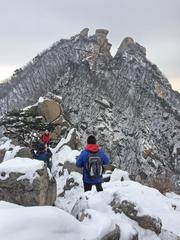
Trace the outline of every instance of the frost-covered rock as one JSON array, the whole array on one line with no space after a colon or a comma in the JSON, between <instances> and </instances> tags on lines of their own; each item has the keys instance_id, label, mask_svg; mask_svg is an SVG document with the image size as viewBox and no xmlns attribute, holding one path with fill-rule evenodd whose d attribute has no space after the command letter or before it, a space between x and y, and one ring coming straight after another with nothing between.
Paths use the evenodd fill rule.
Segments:
<instances>
[{"instance_id":1,"label":"frost-covered rock","mask_svg":"<svg viewBox=\"0 0 180 240\"><path fill-rule=\"evenodd\" d=\"M45 205L52 205L56 198L56 182L54 178L49 174L45 166L43 161L25 158L15 158L4 162L0 164L0 200L8 201L14 203L26 206Z\"/></svg>"},{"instance_id":2,"label":"frost-covered rock","mask_svg":"<svg viewBox=\"0 0 180 240\"><path fill-rule=\"evenodd\" d=\"M128 172L120 170L121 169L115 168L111 175L110 181L112 182L115 181L119 180L122 181L126 180L130 180L129 177L129 176Z\"/></svg>"},{"instance_id":3,"label":"frost-covered rock","mask_svg":"<svg viewBox=\"0 0 180 240\"><path fill-rule=\"evenodd\" d=\"M178 236L175 234L171 232L164 229L162 229L160 235L159 236L161 240L180 240L180 236Z\"/></svg>"},{"instance_id":4,"label":"frost-covered rock","mask_svg":"<svg viewBox=\"0 0 180 240\"><path fill-rule=\"evenodd\" d=\"M111 203L111 205L113 209L116 213L122 213L122 212L130 218L134 220L143 228L148 229L153 231L157 234L160 234L161 230L162 223L160 218L155 218L148 215L144 215L138 216L138 212L137 208L135 204L127 201L128 200L123 200L122 202L118 202L115 197Z\"/></svg>"},{"instance_id":5,"label":"frost-covered rock","mask_svg":"<svg viewBox=\"0 0 180 240\"><path fill-rule=\"evenodd\" d=\"M79 182L80 181L76 181L77 177L76 175L78 174L76 172L72 172L66 179L65 185L63 187L63 192L62 192L59 194L58 195L59 197L63 197L65 195L66 191L70 191L72 189L76 190L76 187L80 185ZM60 180L60 184L62 184L61 182Z\"/></svg>"},{"instance_id":6,"label":"frost-covered rock","mask_svg":"<svg viewBox=\"0 0 180 240\"><path fill-rule=\"evenodd\" d=\"M32 158L31 149L28 147L23 147L20 149L19 150L16 154L15 157L26 158Z\"/></svg>"}]
</instances>

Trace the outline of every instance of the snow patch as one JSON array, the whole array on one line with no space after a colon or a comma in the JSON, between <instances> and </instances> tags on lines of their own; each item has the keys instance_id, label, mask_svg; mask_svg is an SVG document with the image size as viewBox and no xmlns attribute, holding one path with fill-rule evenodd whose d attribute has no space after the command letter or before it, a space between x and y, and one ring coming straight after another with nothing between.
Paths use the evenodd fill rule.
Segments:
<instances>
[{"instance_id":1,"label":"snow patch","mask_svg":"<svg viewBox=\"0 0 180 240\"><path fill-rule=\"evenodd\" d=\"M30 172L34 172L38 170L43 168L44 166L44 162L42 161L26 158L23 158L17 157L15 158L1 163L0 166L0 173L4 172L8 173L13 172L23 173L24 174Z\"/></svg>"},{"instance_id":2,"label":"snow patch","mask_svg":"<svg viewBox=\"0 0 180 240\"><path fill-rule=\"evenodd\" d=\"M119 179L119 181L130 180L129 177L129 173L125 171L121 170L117 168L116 167L112 173L110 180L110 182L118 181Z\"/></svg>"},{"instance_id":3,"label":"snow patch","mask_svg":"<svg viewBox=\"0 0 180 240\"><path fill-rule=\"evenodd\" d=\"M34 179L40 176L36 173L38 172L28 172L26 173L18 178L17 177L17 181L22 181L20 180L28 179L32 185Z\"/></svg>"},{"instance_id":4,"label":"snow patch","mask_svg":"<svg viewBox=\"0 0 180 240\"><path fill-rule=\"evenodd\" d=\"M38 103L41 103L45 101L45 98L41 97L38 99Z\"/></svg>"}]
</instances>

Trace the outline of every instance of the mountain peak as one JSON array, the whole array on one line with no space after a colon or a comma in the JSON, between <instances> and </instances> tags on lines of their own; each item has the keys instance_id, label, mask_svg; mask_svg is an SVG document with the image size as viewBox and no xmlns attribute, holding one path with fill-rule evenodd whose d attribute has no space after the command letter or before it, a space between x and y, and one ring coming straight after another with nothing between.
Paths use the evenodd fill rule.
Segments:
<instances>
[{"instance_id":1,"label":"mountain peak","mask_svg":"<svg viewBox=\"0 0 180 240\"><path fill-rule=\"evenodd\" d=\"M123 54L126 51L130 51L136 53L134 52L139 52L145 56L146 56L146 49L142 46L134 41L134 39L130 37L125 37L127 38L124 38L120 45L116 54L116 56Z\"/></svg>"},{"instance_id":2,"label":"mountain peak","mask_svg":"<svg viewBox=\"0 0 180 240\"><path fill-rule=\"evenodd\" d=\"M81 30L79 35L83 37L87 37L86 38L88 37L89 28L85 28Z\"/></svg>"}]
</instances>

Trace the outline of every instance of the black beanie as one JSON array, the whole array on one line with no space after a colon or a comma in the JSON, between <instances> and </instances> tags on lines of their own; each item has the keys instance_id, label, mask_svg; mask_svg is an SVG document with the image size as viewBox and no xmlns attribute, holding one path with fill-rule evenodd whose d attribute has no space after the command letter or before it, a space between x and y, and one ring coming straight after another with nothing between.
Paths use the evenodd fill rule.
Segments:
<instances>
[{"instance_id":1,"label":"black beanie","mask_svg":"<svg viewBox=\"0 0 180 240\"><path fill-rule=\"evenodd\" d=\"M96 140L95 136L91 135L87 138L87 144L96 144Z\"/></svg>"}]
</instances>

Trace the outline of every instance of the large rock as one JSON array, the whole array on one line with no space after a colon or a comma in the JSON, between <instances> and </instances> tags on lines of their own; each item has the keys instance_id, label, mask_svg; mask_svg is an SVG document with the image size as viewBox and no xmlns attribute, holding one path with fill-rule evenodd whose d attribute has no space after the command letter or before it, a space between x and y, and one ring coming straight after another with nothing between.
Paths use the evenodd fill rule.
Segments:
<instances>
[{"instance_id":1,"label":"large rock","mask_svg":"<svg viewBox=\"0 0 180 240\"><path fill-rule=\"evenodd\" d=\"M83 37L87 38L88 36L89 29L88 28L84 28L82 31L81 29L80 36Z\"/></svg>"},{"instance_id":2,"label":"large rock","mask_svg":"<svg viewBox=\"0 0 180 240\"><path fill-rule=\"evenodd\" d=\"M129 37L126 37L122 42L120 45L120 47L119 47L117 52L116 57L120 54L122 54L126 51L128 50L135 51L139 51L145 55L146 55L146 49L137 43L135 43L133 39Z\"/></svg>"},{"instance_id":3,"label":"large rock","mask_svg":"<svg viewBox=\"0 0 180 240\"><path fill-rule=\"evenodd\" d=\"M30 151L31 149L27 147L25 147L21 148L16 154L15 157L26 158L33 158L31 152Z\"/></svg>"},{"instance_id":4,"label":"large rock","mask_svg":"<svg viewBox=\"0 0 180 240\"><path fill-rule=\"evenodd\" d=\"M126 200L124 200L121 202L115 198L114 199L111 204L113 210L117 213L122 213L122 212L130 218L136 221L142 228L147 229L148 229L155 232L156 234L160 234L162 225L161 219L153 217L149 215L138 215L138 209L135 204L130 202Z\"/></svg>"},{"instance_id":5,"label":"large rock","mask_svg":"<svg viewBox=\"0 0 180 240\"><path fill-rule=\"evenodd\" d=\"M43 116L48 123L55 121L63 112L62 106L56 101L49 99L44 99L44 101L40 102L39 101L38 108L38 114Z\"/></svg>"},{"instance_id":6,"label":"large rock","mask_svg":"<svg viewBox=\"0 0 180 240\"><path fill-rule=\"evenodd\" d=\"M10 160L0 164L0 200L2 200L18 204L25 206L36 206L49 205L53 205L56 198L56 183L55 179L50 176L48 172L46 167L42 161L25 158L17 158Z\"/></svg>"},{"instance_id":7,"label":"large rock","mask_svg":"<svg viewBox=\"0 0 180 240\"><path fill-rule=\"evenodd\" d=\"M70 147L72 150L79 149L80 145L80 142L79 137L77 133L77 130L74 128L72 128L68 133L68 134L65 141L63 141L65 142L58 147L58 145L56 151L56 152L60 151L61 148L66 145Z\"/></svg>"},{"instance_id":8,"label":"large rock","mask_svg":"<svg viewBox=\"0 0 180 240\"><path fill-rule=\"evenodd\" d=\"M66 191L72 190L71 189L76 187L80 185L79 184L78 181L77 183L73 176L70 175L66 180L66 182L63 188L63 191L57 196L62 197L64 197Z\"/></svg>"}]
</instances>

